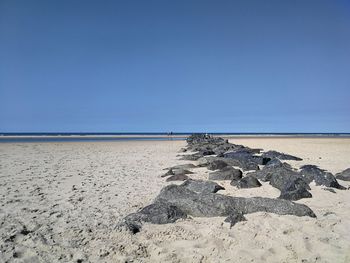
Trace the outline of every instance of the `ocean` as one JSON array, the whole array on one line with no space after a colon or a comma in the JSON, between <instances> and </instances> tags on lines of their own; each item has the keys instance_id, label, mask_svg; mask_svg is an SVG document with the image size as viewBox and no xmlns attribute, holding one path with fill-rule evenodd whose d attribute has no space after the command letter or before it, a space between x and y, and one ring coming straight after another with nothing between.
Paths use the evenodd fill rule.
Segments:
<instances>
[{"instance_id":1,"label":"ocean","mask_svg":"<svg viewBox=\"0 0 350 263\"><path fill-rule=\"evenodd\" d=\"M38 142L68 142L91 141L144 141L185 140L192 132L176 133L151 133L147 132L133 133L114 133L110 132L104 133L55 133L47 132L45 133L0 133L0 143L15 143ZM238 136L241 137L334 137L338 137L342 138L346 137L350 137L350 133L207 133L215 136L232 137Z\"/></svg>"}]
</instances>

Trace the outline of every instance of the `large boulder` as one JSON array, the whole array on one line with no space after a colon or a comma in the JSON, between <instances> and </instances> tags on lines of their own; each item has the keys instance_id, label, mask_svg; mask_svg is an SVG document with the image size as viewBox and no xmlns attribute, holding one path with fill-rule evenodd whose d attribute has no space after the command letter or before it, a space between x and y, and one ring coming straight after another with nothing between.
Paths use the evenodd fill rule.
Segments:
<instances>
[{"instance_id":1,"label":"large boulder","mask_svg":"<svg viewBox=\"0 0 350 263\"><path fill-rule=\"evenodd\" d=\"M179 219L184 219L188 216L185 213L175 206L168 203L157 202L142 208L139 212L133 213L125 217L122 221L118 226L125 227L129 230L134 234L140 231L143 222L147 222L155 224L162 224L173 223Z\"/></svg>"},{"instance_id":2,"label":"large boulder","mask_svg":"<svg viewBox=\"0 0 350 263\"><path fill-rule=\"evenodd\" d=\"M238 188L253 188L260 187L261 185L261 183L253 176L246 176L239 180L233 180L231 181L231 185L236 186Z\"/></svg>"},{"instance_id":3,"label":"large boulder","mask_svg":"<svg viewBox=\"0 0 350 263\"><path fill-rule=\"evenodd\" d=\"M182 211L189 215L201 217L224 216L230 215L234 210L244 214L258 212L260 211L274 213L281 215L290 215L315 217L315 215L311 209L305 205L294 203L290 201L281 199L274 199L258 197L249 198L226 196L224 195L208 193L204 194L199 194L177 185L169 185L162 189L160 193L155 200L155 202L166 202L177 207Z\"/></svg>"},{"instance_id":4,"label":"large boulder","mask_svg":"<svg viewBox=\"0 0 350 263\"><path fill-rule=\"evenodd\" d=\"M301 170L300 172L306 182L311 183L309 182L315 181L316 185L322 185L328 187L336 188L341 190L346 189L346 188L340 185L334 176L330 173L314 165L305 165L300 168Z\"/></svg>"},{"instance_id":5,"label":"large boulder","mask_svg":"<svg viewBox=\"0 0 350 263\"><path fill-rule=\"evenodd\" d=\"M310 190L310 187L306 181L304 181L300 174L296 171L284 168L278 168L275 173L272 174L270 180L270 184L274 187L280 190L282 190L286 185L287 184L298 179L299 184L303 187L309 190Z\"/></svg>"},{"instance_id":6,"label":"large boulder","mask_svg":"<svg viewBox=\"0 0 350 263\"><path fill-rule=\"evenodd\" d=\"M291 169L285 167L281 168L276 168L277 172L272 174L270 180L270 184L281 191L280 197L279 198L291 200L298 200L302 198L311 198L312 196L308 190L311 189L309 185L299 173Z\"/></svg>"},{"instance_id":7,"label":"large boulder","mask_svg":"<svg viewBox=\"0 0 350 263\"><path fill-rule=\"evenodd\" d=\"M220 170L213 172L209 173L209 180L239 180L241 177L242 179L242 171L238 169L236 169L230 166L226 166Z\"/></svg>"},{"instance_id":8,"label":"large boulder","mask_svg":"<svg viewBox=\"0 0 350 263\"><path fill-rule=\"evenodd\" d=\"M309 189L305 185L305 181L300 177L293 180L288 181L281 190L281 194L280 194L279 198L284 199L291 200L295 201L304 198L311 198L312 194L307 190Z\"/></svg>"},{"instance_id":9,"label":"large boulder","mask_svg":"<svg viewBox=\"0 0 350 263\"><path fill-rule=\"evenodd\" d=\"M347 169L341 172L336 174L336 179L342 180L345 181L350 181L350 168Z\"/></svg>"}]
</instances>

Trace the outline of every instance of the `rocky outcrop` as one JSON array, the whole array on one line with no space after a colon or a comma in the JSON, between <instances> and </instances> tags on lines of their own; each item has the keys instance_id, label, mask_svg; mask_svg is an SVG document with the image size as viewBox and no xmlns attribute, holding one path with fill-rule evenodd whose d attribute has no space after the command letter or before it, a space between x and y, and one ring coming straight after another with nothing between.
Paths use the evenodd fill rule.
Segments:
<instances>
[{"instance_id":1,"label":"rocky outcrop","mask_svg":"<svg viewBox=\"0 0 350 263\"><path fill-rule=\"evenodd\" d=\"M257 212L264 212L275 213L281 215L288 215L316 217L312 210L305 205L294 203L288 200L264 198L260 197L247 198L227 196L214 193L200 193L189 190L186 186L169 185L162 189L160 193L155 200L153 204L142 209L138 212L129 215L124 218L120 225L125 227L134 233L139 232L143 222L148 222L156 224L162 224L171 223L181 218L186 218L187 215L202 217L207 217L228 216L227 220L233 225L237 222L245 219L242 215Z\"/></svg>"},{"instance_id":2,"label":"rocky outcrop","mask_svg":"<svg viewBox=\"0 0 350 263\"><path fill-rule=\"evenodd\" d=\"M188 164L177 165L169 168L168 172L163 176L168 176L167 181L178 180L186 181L180 185L169 185L163 188L152 204L124 218L122 224L134 233L139 232L143 222L158 224L172 223L187 216L208 217L225 216L225 222L230 223L231 227L238 222L246 220L245 214L260 212L265 212L286 215L305 216L316 217L312 210L305 205L291 202L303 198L311 197L309 184L313 179L319 184L331 187L341 187L332 175L314 166L303 166L300 172L293 169L289 164L280 162L283 160L301 160L300 158L287 154L274 151L269 151L259 155L261 150L233 144L224 139L201 134L194 134L187 139L188 147L180 152L195 152L190 154L182 155L182 159L197 161L198 165ZM268 182L282 192L278 199L258 197L247 198L222 195L216 192L225 188L212 181L190 179L186 174L193 174L190 170L197 167L206 167L214 172L209 173L209 180L231 180L231 185L241 188L252 188L261 186L259 180ZM242 178L242 171L234 167L239 167L244 171L254 170ZM259 166L264 166L261 170Z\"/></svg>"}]
</instances>

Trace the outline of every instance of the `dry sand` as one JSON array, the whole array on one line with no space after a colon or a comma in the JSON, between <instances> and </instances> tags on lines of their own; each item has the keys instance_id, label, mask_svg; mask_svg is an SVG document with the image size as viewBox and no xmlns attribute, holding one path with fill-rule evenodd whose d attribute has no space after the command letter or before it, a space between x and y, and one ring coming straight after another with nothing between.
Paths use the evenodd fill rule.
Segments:
<instances>
[{"instance_id":1,"label":"dry sand","mask_svg":"<svg viewBox=\"0 0 350 263\"><path fill-rule=\"evenodd\" d=\"M224 218L190 218L173 224L163 225L145 224L141 232L135 235L116 230L115 226L122 217L150 203L163 187L168 184L161 176L163 168L186 162L177 159L177 150L186 145L184 141L121 141L115 142L43 143L12 143L0 144L0 262L179 262L350 262L350 191L337 190L333 193L312 185L313 198L297 201L311 207L318 219L261 213L246 215L248 221L239 223L230 229L228 224L223 222ZM278 150L304 158L303 162L289 162L295 167L305 164L316 164L335 174L350 166L350 139L276 138L235 138L231 142L258 148ZM252 196L278 197L279 191L265 183L259 189L237 189L225 181L226 190L222 194L247 197ZM207 179L208 171L201 167L190 177ZM338 181L345 186L349 186L348 182Z\"/></svg>"}]
</instances>

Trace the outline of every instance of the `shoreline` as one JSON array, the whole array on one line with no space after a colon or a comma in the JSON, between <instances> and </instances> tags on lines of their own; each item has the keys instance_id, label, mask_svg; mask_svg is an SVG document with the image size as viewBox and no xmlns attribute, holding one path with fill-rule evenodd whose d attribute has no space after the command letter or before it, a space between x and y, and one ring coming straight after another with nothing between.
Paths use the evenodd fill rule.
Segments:
<instances>
[{"instance_id":1,"label":"shoreline","mask_svg":"<svg viewBox=\"0 0 350 263\"><path fill-rule=\"evenodd\" d=\"M137 138L164 139L185 139L192 134L175 134L171 135L161 134L136 134L114 135L103 134L99 135L83 135L85 134L78 135L74 134L70 135L24 135L8 135L0 134L0 140L10 139L29 138L44 138L42 139L51 138L76 138L97 139L101 138L120 139L133 139ZM290 133L282 134L265 134L210 134L214 137L220 137L228 139L233 138L350 138L350 134L314 134L288 134Z\"/></svg>"}]
</instances>

